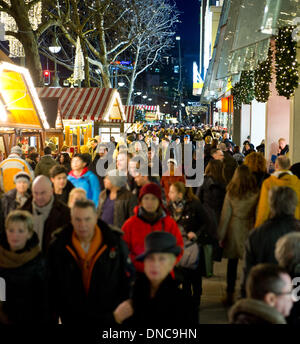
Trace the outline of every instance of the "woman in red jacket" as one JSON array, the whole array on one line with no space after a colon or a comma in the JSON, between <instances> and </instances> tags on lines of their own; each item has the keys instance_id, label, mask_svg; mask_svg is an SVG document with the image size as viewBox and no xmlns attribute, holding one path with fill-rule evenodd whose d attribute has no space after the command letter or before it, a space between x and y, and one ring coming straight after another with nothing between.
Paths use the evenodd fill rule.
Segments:
<instances>
[{"instance_id":1,"label":"woman in red jacket","mask_svg":"<svg viewBox=\"0 0 300 344\"><path fill-rule=\"evenodd\" d=\"M154 183L149 183L142 187L139 194L139 206L136 207L134 211L135 215L128 219L124 224L122 228L124 232L123 240L127 243L130 253L130 257L138 273L139 272L144 272L144 266L143 262L134 261L136 257L144 252L144 241L146 236L153 231L165 231L174 235L177 241L177 245L183 249L183 241L181 233L176 223L166 212L162 204L162 196L160 187ZM177 263L182 256L182 252L177 258Z\"/></svg>"}]
</instances>

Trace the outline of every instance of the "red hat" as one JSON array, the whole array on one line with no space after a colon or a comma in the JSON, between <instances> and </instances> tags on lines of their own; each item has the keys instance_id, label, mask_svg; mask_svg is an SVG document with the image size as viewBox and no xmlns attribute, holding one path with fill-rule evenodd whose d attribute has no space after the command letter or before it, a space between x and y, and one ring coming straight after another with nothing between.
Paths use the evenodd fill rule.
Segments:
<instances>
[{"instance_id":1,"label":"red hat","mask_svg":"<svg viewBox=\"0 0 300 344\"><path fill-rule=\"evenodd\" d=\"M160 186L155 183L149 183L145 185L141 188L141 189L139 193L139 202L141 202L142 198L145 194L152 194L159 199L159 200L162 205L162 194Z\"/></svg>"}]
</instances>

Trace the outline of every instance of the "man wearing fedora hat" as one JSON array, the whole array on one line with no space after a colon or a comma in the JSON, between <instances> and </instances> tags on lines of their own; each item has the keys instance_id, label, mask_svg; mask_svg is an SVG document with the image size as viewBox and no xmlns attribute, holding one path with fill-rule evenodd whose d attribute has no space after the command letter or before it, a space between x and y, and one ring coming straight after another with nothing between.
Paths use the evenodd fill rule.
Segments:
<instances>
[{"instance_id":1,"label":"man wearing fedora hat","mask_svg":"<svg viewBox=\"0 0 300 344\"><path fill-rule=\"evenodd\" d=\"M22 154L22 149L18 146L14 146L11 150L10 155L5 160L0 163L0 182L2 191L6 193L11 190L15 187L14 180L14 176L19 172L25 172L30 175L33 180L34 174L30 166L25 160L21 158Z\"/></svg>"},{"instance_id":2,"label":"man wearing fedora hat","mask_svg":"<svg viewBox=\"0 0 300 344\"><path fill-rule=\"evenodd\" d=\"M140 255L136 257L136 261L143 261L145 274L139 275L133 287L131 299L125 301L118 306L115 311L115 317L120 324L128 318L125 324L129 326L148 327L146 328L172 326L173 328L177 326L195 326L198 322L198 317L196 308L193 304L191 298L178 288L178 284L171 276L171 272L181 251L181 247L177 245L175 236L167 232L151 232L145 239L145 251Z\"/></svg>"}]
</instances>

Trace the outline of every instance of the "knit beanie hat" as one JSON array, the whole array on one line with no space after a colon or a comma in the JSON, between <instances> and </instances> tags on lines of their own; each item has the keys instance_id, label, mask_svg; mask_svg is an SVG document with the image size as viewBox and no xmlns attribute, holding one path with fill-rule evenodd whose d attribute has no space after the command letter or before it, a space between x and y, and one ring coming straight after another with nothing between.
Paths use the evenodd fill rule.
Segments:
<instances>
[{"instance_id":1,"label":"knit beanie hat","mask_svg":"<svg viewBox=\"0 0 300 344\"><path fill-rule=\"evenodd\" d=\"M14 177L14 183L16 184L17 182L24 181L28 183L29 185L31 181L31 177L27 172L21 171L22 172L18 172Z\"/></svg>"},{"instance_id":2,"label":"knit beanie hat","mask_svg":"<svg viewBox=\"0 0 300 344\"><path fill-rule=\"evenodd\" d=\"M17 154L22 155L22 150L20 146L16 146L12 147L12 148L10 152L12 154Z\"/></svg>"},{"instance_id":3,"label":"knit beanie hat","mask_svg":"<svg viewBox=\"0 0 300 344\"><path fill-rule=\"evenodd\" d=\"M127 182L127 177L123 175L119 175L119 171L115 169L111 170L107 173L107 176L110 182L115 186L120 188L125 186Z\"/></svg>"},{"instance_id":4,"label":"knit beanie hat","mask_svg":"<svg viewBox=\"0 0 300 344\"><path fill-rule=\"evenodd\" d=\"M141 188L141 189L139 193L139 201L140 203L144 195L148 194L152 194L159 199L161 205L162 203L162 194L160 186L155 183L149 183L145 185Z\"/></svg>"}]
</instances>

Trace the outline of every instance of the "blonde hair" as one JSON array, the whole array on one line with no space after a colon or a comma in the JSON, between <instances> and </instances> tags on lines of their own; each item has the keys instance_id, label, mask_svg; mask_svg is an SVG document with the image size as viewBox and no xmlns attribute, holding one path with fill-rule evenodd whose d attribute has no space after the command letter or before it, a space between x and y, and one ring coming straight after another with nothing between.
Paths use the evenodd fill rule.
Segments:
<instances>
[{"instance_id":1,"label":"blonde hair","mask_svg":"<svg viewBox=\"0 0 300 344\"><path fill-rule=\"evenodd\" d=\"M68 204L69 208L72 204L71 204L73 199L76 194L82 194L82 197L83 195L86 200L87 198L86 191L82 188L73 188L69 194L68 200Z\"/></svg>"},{"instance_id":2,"label":"blonde hair","mask_svg":"<svg viewBox=\"0 0 300 344\"><path fill-rule=\"evenodd\" d=\"M27 211L21 210L13 210L15 211L11 211L8 215L5 222L5 228L7 229L8 227L11 222L21 222L25 224L27 229L28 229L28 232L32 233L33 231L33 218L32 214Z\"/></svg>"}]
</instances>

